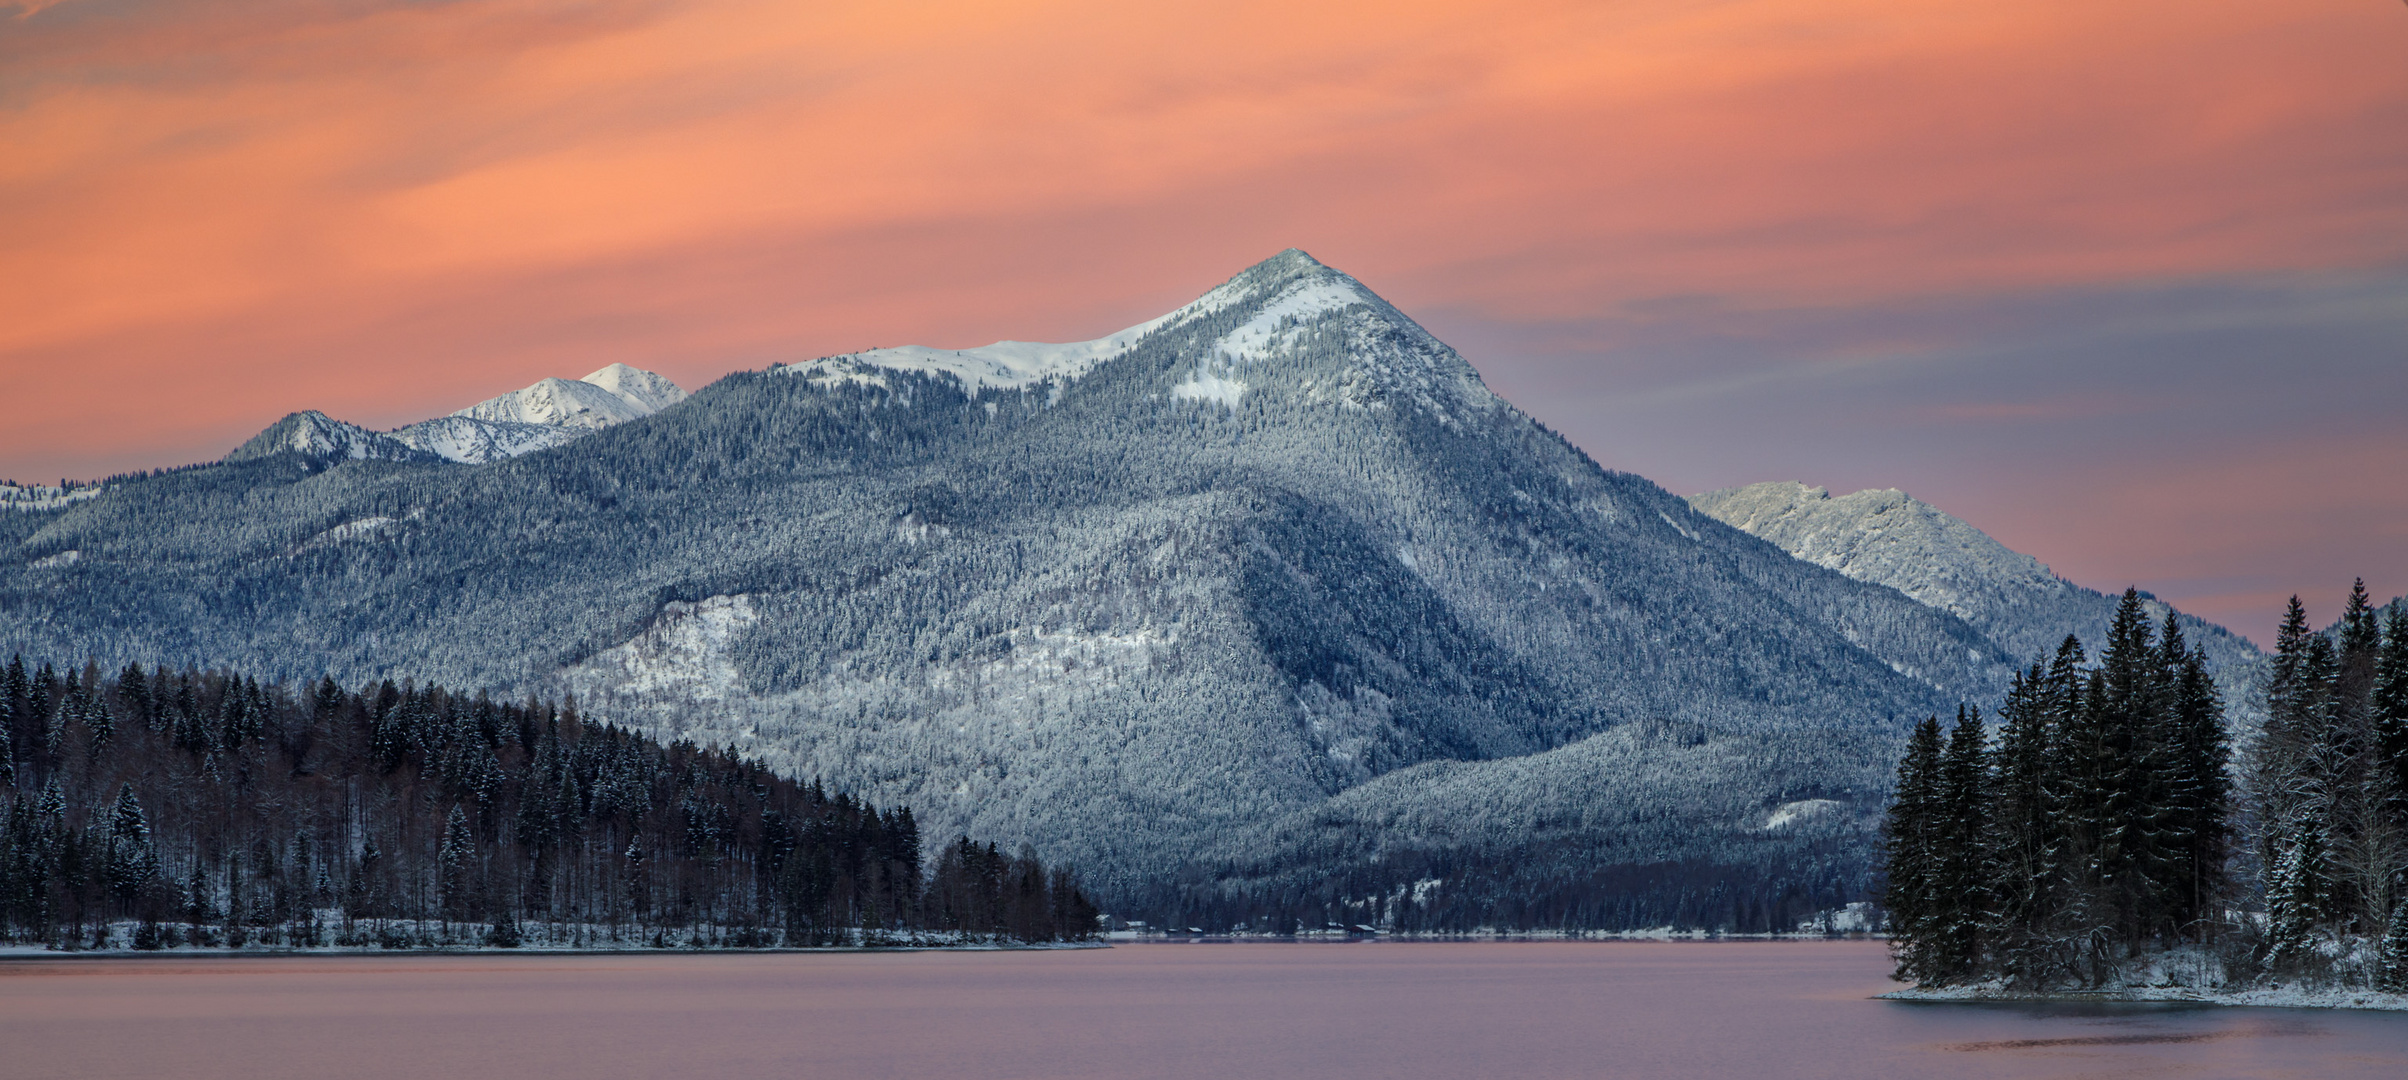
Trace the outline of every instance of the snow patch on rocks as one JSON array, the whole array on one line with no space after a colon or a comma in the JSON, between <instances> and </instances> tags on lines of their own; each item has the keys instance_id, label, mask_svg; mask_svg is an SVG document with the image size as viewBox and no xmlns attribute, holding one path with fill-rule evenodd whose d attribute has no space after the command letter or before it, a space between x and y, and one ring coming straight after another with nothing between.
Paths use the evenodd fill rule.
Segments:
<instances>
[{"instance_id":1,"label":"snow patch on rocks","mask_svg":"<svg viewBox=\"0 0 2408 1080\"><path fill-rule=\"evenodd\" d=\"M492 421L454 415L427 420L393 431L393 436L407 445L459 464L479 464L516 456L573 441L592 429L507 421Z\"/></svg>"},{"instance_id":2,"label":"snow patch on rocks","mask_svg":"<svg viewBox=\"0 0 2408 1080\"><path fill-rule=\"evenodd\" d=\"M746 694L745 684L731 657L734 640L759 622L760 616L749 594L712 596L697 603L673 602L664 605L652 626L633 639L597 655L580 665L580 674L607 684L614 693L667 699L718 703Z\"/></svg>"}]
</instances>

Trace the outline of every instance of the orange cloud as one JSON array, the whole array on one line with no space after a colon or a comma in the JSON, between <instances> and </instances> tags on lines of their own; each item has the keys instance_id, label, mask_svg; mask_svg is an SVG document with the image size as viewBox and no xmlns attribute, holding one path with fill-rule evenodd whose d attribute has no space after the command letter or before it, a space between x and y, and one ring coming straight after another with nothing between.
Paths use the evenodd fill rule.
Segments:
<instances>
[{"instance_id":1,"label":"orange cloud","mask_svg":"<svg viewBox=\"0 0 2408 1080\"><path fill-rule=\"evenodd\" d=\"M1570 319L1690 294L1771 307L2298 268L2349 269L2408 259L2402 11L2238 0L1970 5L1902 0L1189 4L546 0L347 5L261 0L248 5L18 6L0 48L0 371L42 418L0 432L0 470L152 463L205 453L293 407L395 423L532 380L626 358L697 383L727 367L875 343L1085 336L1135 321L1292 242L1357 273L1407 306L1446 305L1505 319Z\"/></svg>"}]
</instances>

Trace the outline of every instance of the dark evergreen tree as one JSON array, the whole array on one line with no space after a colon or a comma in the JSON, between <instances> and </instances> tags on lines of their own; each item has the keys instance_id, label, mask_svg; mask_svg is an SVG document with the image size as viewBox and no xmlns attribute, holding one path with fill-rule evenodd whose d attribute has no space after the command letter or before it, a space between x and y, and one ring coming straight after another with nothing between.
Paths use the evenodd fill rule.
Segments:
<instances>
[{"instance_id":1,"label":"dark evergreen tree","mask_svg":"<svg viewBox=\"0 0 2408 1080\"><path fill-rule=\"evenodd\" d=\"M106 839L104 876L110 895L126 914L140 914L145 891L160 872L159 857L152 843L150 826L132 786L129 782L122 786L108 819Z\"/></svg>"},{"instance_id":2,"label":"dark evergreen tree","mask_svg":"<svg viewBox=\"0 0 2408 1080\"><path fill-rule=\"evenodd\" d=\"M2408 604L2395 603L2389 607L2371 695L2375 740L2379 754L2379 771L2388 784L2392 822L2397 830L2408 831Z\"/></svg>"},{"instance_id":3,"label":"dark evergreen tree","mask_svg":"<svg viewBox=\"0 0 2408 1080\"><path fill-rule=\"evenodd\" d=\"M1940 763L1935 802L1936 819L1929 831L1932 841L1926 912L1930 934L1936 938L1933 961L1939 980L1954 981L1969 977L1983 966L1990 917L1992 861L1985 846L1985 826L1989 810L1987 737L1979 711L1961 705Z\"/></svg>"},{"instance_id":4,"label":"dark evergreen tree","mask_svg":"<svg viewBox=\"0 0 2408 1080\"><path fill-rule=\"evenodd\" d=\"M1993 760L1990 867L1993 901L1992 931L2002 973L2022 985L2043 982L2054 973L2059 963L2049 924L2057 903L2058 859L2064 850L2061 822L2051 798L2063 787L2053 772L2058 765L2056 716L2048 673L2037 661L2014 678L2000 712L2001 732Z\"/></svg>"},{"instance_id":5,"label":"dark evergreen tree","mask_svg":"<svg viewBox=\"0 0 2408 1080\"><path fill-rule=\"evenodd\" d=\"M1887 912L1897 979L1923 984L1936 982L1950 975L1937 931L1941 925L1933 891L1939 871L1939 827L1943 819L1941 796L1943 742L1937 717L1928 717L1915 726L1899 765L1893 800L1884 823L1885 879L1882 896Z\"/></svg>"},{"instance_id":6,"label":"dark evergreen tree","mask_svg":"<svg viewBox=\"0 0 2408 1080\"><path fill-rule=\"evenodd\" d=\"M455 802L449 812L438 857L443 918L448 921L466 921L474 918L476 903L474 874L475 840L462 807Z\"/></svg>"},{"instance_id":7,"label":"dark evergreen tree","mask_svg":"<svg viewBox=\"0 0 2408 1080\"><path fill-rule=\"evenodd\" d=\"M2216 933L2216 903L2226 890L2232 842L2231 810L2232 786L2228 766L2231 750L2224 722L2224 705L2199 651L2186 649L2180 627L2169 611L2160 634L2161 663L2166 673L2165 720L2171 732L2173 771L2168 787L2170 835L2176 845L2168 898L2167 921L2178 935L2194 940L2206 940Z\"/></svg>"},{"instance_id":8,"label":"dark evergreen tree","mask_svg":"<svg viewBox=\"0 0 2408 1080\"><path fill-rule=\"evenodd\" d=\"M2393 993L2408 994L2408 899L2404 899L2389 912L2388 929L2383 938L2379 953L2376 988Z\"/></svg>"}]
</instances>

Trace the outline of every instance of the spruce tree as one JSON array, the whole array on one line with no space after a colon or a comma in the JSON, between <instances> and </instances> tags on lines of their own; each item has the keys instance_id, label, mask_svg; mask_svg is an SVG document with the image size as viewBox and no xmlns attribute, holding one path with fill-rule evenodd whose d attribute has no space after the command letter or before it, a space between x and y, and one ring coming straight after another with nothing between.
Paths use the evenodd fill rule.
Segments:
<instances>
[{"instance_id":1,"label":"spruce tree","mask_svg":"<svg viewBox=\"0 0 2408 1080\"><path fill-rule=\"evenodd\" d=\"M2378 756L2378 772L2389 787L2387 804L2395 828L2408 832L2408 604L2396 603L2389 608L2376 665L2371 696L2373 725Z\"/></svg>"},{"instance_id":2,"label":"spruce tree","mask_svg":"<svg viewBox=\"0 0 2408 1080\"><path fill-rule=\"evenodd\" d=\"M2059 822L2050 794L2060 786L2052 772L2057 759L2052 743L2056 736L2046 671L2036 660L2026 672L2015 675L2000 711L2001 735L1994 755L1989 876L1992 890L1993 915L1991 930L2005 976L2025 985L2048 979L2054 966L2044 931L2055 901L2056 858L2060 851Z\"/></svg>"},{"instance_id":3,"label":"spruce tree","mask_svg":"<svg viewBox=\"0 0 2408 1080\"><path fill-rule=\"evenodd\" d=\"M2393 993L2408 994L2408 899L2403 899L2390 911L2387 930L2380 947L2376 980L2376 989Z\"/></svg>"},{"instance_id":4,"label":"spruce tree","mask_svg":"<svg viewBox=\"0 0 2408 1080\"><path fill-rule=\"evenodd\" d=\"M145 889L159 873L159 862L146 817L131 783L122 785L107 824L104 879L111 895L129 914L135 910Z\"/></svg>"},{"instance_id":5,"label":"spruce tree","mask_svg":"<svg viewBox=\"0 0 2408 1080\"><path fill-rule=\"evenodd\" d=\"M2232 840L2231 815L2232 785L2227 765L2231 750L2224 726L2222 698L2208 672L2203 651L2185 651L2180 631L2170 611L2161 635L2161 652L2169 675L2166 709L2173 742L2174 772L2169 785L2170 819L2178 847L2169 894L2169 921L2177 933L2192 940L2206 940L2214 930L2216 900L2225 892Z\"/></svg>"},{"instance_id":6,"label":"spruce tree","mask_svg":"<svg viewBox=\"0 0 2408 1080\"><path fill-rule=\"evenodd\" d=\"M2136 943L2164 932L2169 884L2175 878L2173 832L2167 819L2172 802L2169 782L2176 770L2171 735L2164 718L2165 680L2151 621L2135 589L2128 589L2120 602L2096 673L2087 726L2099 756L2095 775L2098 840L2096 874L2109 917L2123 941Z\"/></svg>"},{"instance_id":7,"label":"spruce tree","mask_svg":"<svg viewBox=\"0 0 2408 1080\"><path fill-rule=\"evenodd\" d=\"M1961 705L1941 762L1935 798L1937 818L1930 829L1933 843L1926 914L1934 941L1935 975L1942 981L1959 981L1972 975L1982 966L1989 909L1988 861L1984 847L1988 794L1986 735L1978 710Z\"/></svg>"},{"instance_id":8,"label":"spruce tree","mask_svg":"<svg viewBox=\"0 0 2408 1080\"><path fill-rule=\"evenodd\" d=\"M1939 957L1932 889L1937 870L1934 835L1940 815L1939 796L1943 744L1937 717L1927 717L1913 729L1906 753L1900 762L1894 797L1884 824L1886 875L1883 898L1889 914L1892 953L1897 963L1896 978L1921 984L1935 981L1945 973Z\"/></svg>"},{"instance_id":9,"label":"spruce tree","mask_svg":"<svg viewBox=\"0 0 2408 1080\"><path fill-rule=\"evenodd\" d=\"M440 899L446 922L466 921L474 917L473 884L475 841L462 807L455 802L450 811L438 855Z\"/></svg>"}]
</instances>

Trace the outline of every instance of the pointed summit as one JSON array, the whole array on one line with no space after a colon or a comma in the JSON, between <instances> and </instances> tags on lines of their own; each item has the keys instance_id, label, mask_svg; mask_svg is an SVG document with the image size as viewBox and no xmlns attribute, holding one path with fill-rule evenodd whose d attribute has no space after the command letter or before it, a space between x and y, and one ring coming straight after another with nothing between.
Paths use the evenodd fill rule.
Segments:
<instances>
[{"instance_id":1,"label":"pointed summit","mask_svg":"<svg viewBox=\"0 0 2408 1080\"><path fill-rule=\"evenodd\" d=\"M224 457L222 461L235 462L269 457L281 453L292 453L318 461L364 460L421 461L433 460L435 456L411 447L392 437L331 418L314 409L293 413L267 428Z\"/></svg>"},{"instance_id":2,"label":"pointed summit","mask_svg":"<svg viewBox=\"0 0 2408 1080\"><path fill-rule=\"evenodd\" d=\"M1236 406L1249 384L1233 374L1238 368L1294 354L1334 321L1362 315L1355 329L1386 343L1381 351L1397 364L1374 365L1348 377L1339 372L1323 373L1360 389L1402 377L1415 385L1407 393L1427 398L1427 388L1445 384L1465 403L1489 398L1476 373L1454 352L1355 279L1291 247L1248 268L1176 310L1099 339L1067 343L1004 341L962 350L912 345L875 349L772 368L816 382L885 385L881 370L954 376L970 393L1079 379L1100 364L1136 350L1149 339L1186 334L1190 353L1200 351L1210 371L1196 371L1171 391L1174 396Z\"/></svg>"},{"instance_id":3,"label":"pointed summit","mask_svg":"<svg viewBox=\"0 0 2408 1080\"><path fill-rule=\"evenodd\" d=\"M649 412L655 412L685 399L688 393L662 375L620 363L613 363L584 377L579 381L600 387L643 407Z\"/></svg>"}]
</instances>

